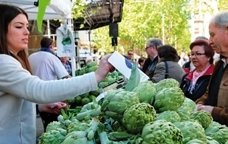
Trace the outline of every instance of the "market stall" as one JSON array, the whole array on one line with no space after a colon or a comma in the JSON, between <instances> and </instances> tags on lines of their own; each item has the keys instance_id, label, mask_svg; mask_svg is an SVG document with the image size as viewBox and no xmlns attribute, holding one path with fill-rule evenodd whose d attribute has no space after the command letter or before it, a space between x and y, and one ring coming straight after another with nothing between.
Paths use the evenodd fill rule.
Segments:
<instances>
[{"instance_id":1,"label":"market stall","mask_svg":"<svg viewBox=\"0 0 228 144\"><path fill-rule=\"evenodd\" d=\"M47 20L56 19L70 18L69 15L71 12L71 4L70 0L51 0L49 5L47 6L44 17L43 19ZM38 0L0 0L0 3L5 4L15 5L18 6L23 9L28 13L29 19L30 20L36 20L37 18L38 11L38 7L39 3Z\"/></svg>"},{"instance_id":2,"label":"market stall","mask_svg":"<svg viewBox=\"0 0 228 144\"><path fill-rule=\"evenodd\" d=\"M140 81L140 72L136 66L132 63L131 68L131 72L129 78L119 87L112 84L117 80L118 82L122 80L124 72L121 74L117 71L110 73L105 80L99 82L99 89L76 97L68 100L69 108L62 111L58 118L58 121L53 122L48 125L47 130L40 138L40 142L43 144L55 143L56 144L81 143L90 144L153 144L204 144L208 143L219 144L226 144L228 141L228 127L213 120L211 114L205 111L196 111L196 103L190 99L184 96L184 92L180 89L178 80L170 78L164 79L155 84L151 81ZM96 70L97 67L95 63L90 63L86 68L78 71L78 75L84 74Z\"/></svg>"},{"instance_id":3,"label":"market stall","mask_svg":"<svg viewBox=\"0 0 228 144\"><path fill-rule=\"evenodd\" d=\"M62 111L62 114L58 117L58 121L50 123L47 128L47 130L40 138L40 142L43 144L48 144L52 143L59 144L77 143L94 144L107 144L111 143L118 144L188 144L204 144L208 143L219 144L226 144L228 141L228 127L214 121L209 113L202 111L196 111L196 105L194 101L185 97L182 92L177 81L173 79L165 79L156 84L149 81L140 83L131 90L124 88L107 90L101 98L89 101L89 97L94 97L94 93L85 94L80 97L76 97L73 101L79 102L76 107Z\"/></svg>"},{"instance_id":4,"label":"market stall","mask_svg":"<svg viewBox=\"0 0 228 144\"><path fill-rule=\"evenodd\" d=\"M57 46L60 52L58 52L59 56L64 56L66 55L71 57L72 61L72 68L74 72L76 68L75 61L75 51L74 40L72 32L73 30L72 23L71 18L72 20L72 2L69 0L51 0L47 1L29 0L23 0L19 1L15 0L0 0L0 3L14 5L19 7L23 9L27 12L29 19L30 20L37 20L37 26L39 31L42 32L41 28L42 26L43 20L47 20L48 24L48 29L50 29L49 20L56 19L61 19L64 23L64 25L60 28L58 29L61 29L61 33L62 34L58 33L60 30L57 31L58 34L57 39ZM70 45L69 43L69 39L68 42L69 45L61 45L64 38L65 41L67 39L65 38L70 39ZM67 47L68 51L65 50ZM74 73L71 74L74 76Z\"/></svg>"}]
</instances>

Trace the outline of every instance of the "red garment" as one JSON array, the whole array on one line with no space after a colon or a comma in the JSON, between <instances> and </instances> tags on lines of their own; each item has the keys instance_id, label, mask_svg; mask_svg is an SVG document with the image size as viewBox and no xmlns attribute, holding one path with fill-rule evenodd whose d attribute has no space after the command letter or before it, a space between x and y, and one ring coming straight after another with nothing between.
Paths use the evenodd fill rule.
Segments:
<instances>
[{"instance_id":1,"label":"red garment","mask_svg":"<svg viewBox=\"0 0 228 144\"><path fill-rule=\"evenodd\" d=\"M214 66L213 63L203 75L212 75L214 68ZM194 69L194 70L188 73L186 78L190 80L192 80L193 76L193 72L197 69Z\"/></svg>"}]
</instances>

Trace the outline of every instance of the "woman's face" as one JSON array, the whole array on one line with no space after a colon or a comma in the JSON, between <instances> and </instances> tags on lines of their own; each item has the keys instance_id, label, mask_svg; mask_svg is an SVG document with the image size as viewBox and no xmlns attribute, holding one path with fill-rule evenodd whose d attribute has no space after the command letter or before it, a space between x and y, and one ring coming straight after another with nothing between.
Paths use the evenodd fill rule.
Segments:
<instances>
[{"instance_id":1,"label":"woman's face","mask_svg":"<svg viewBox=\"0 0 228 144\"><path fill-rule=\"evenodd\" d=\"M28 48L29 31L28 28L28 21L25 15L21 14L19 14L9 23L8 27L7 38L7 42L9 50L13 53L16 54L20 51L26 48Z\"/></svg>"},{"instance_id":2,"label":"woman's face","mask_svg":"<svg viewBox=\"0 0 228 144\"><path fill-rule=\"evenodd\" d=\"M194 46L191 51L191 60L194 66L199 69L205 68L209 63L209 59L205 54L204 46Z\"/></svg>"}]
</instances>

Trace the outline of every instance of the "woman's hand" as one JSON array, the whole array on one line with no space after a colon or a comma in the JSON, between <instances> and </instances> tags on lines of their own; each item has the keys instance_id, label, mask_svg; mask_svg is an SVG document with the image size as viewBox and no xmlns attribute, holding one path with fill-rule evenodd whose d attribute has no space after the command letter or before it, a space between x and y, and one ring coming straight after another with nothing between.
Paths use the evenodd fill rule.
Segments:
<instances>
[{"instance_id":1,"label":"woman's hand","mask_svg":"<svg viewBox=\"0 0 228 144\"><path fill-rule=\"evenodd\" d=\"M42 112L52 113L55 114L59 114L62 108L66 108L67 106L67 104L63 102L55 102L57 103L43 104L39 104L38 107L39 111Z\"/></svg>"},{"instance_id":2,"label":"woman's hand","mask_svg":"<svg viewBox=\"0 0 228 144\"><path fill-rule=\"evenodd\" d=\"M108 73L113 71L114 69L114 68L108 61L108 57L109 59L110 55L105 55L104 58L103 56L101 60L100 60L98 69L95 71L95 75L96 75L97 82L99 82L105 78Z\"/></svg>"}]
</instances>

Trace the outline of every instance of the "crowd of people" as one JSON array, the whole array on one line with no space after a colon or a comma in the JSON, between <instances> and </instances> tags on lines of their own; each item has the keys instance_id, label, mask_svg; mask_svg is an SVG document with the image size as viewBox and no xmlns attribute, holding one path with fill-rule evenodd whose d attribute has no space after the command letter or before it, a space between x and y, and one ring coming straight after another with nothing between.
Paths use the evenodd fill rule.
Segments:
<instances>
[{"instance_id":1,"label":"crowd of people","mask_svg":"<svg viewBox=\"0 0 228 144\"><path fill-rule=\"evenodd\" d=\"M221 12L213 17L210 22L209 27L209 39L205 38L204 36L196 38L189 46L190 50L190 60L180 69L175 58L170 58L171 55L177 55L174 48L171 46L163 45L160 40L156 38L148 40L145 47L148 57L145 62L142 70L150 77L150 80L157 82L163 79L168 78L173 78L180 82L180 87L183 91L186 97L191 99L196 102L198 111L205 111L210 113L213 118L213 120L222 124L228 125L228 99L227 95L228 91L228 69L227 65L228 59L228 12ZM214 61L215 53L220 55L220 58ZM170 67L175 64L175 69ZM178 76L172 73L177 73L179 77ZM153 44L150 42L156 42Z\"/></svg>"},{"instance_id":2,"label":"crowd of people","mask_svg":"<svg viewBox=\"0 0 228 144\"><path fill-rule=\"evenodd\" d=\"M41 47L39 51L32 54L28 57L26 51L28 47L29 34L28 25L28 14L22 9L15 6L0 4L1 11L0 16L1 37L0 38L0 63L1 67L0 74L0 107L2 110L0 114L0 143L30 144L34 144L36 140L35 111L37 110L44 121L44 128L50 122L55 120L61 109L68 105L62 101L93 90L98 89L98 82L105 79L106 75L114 69L108 61L110 55L106 55L100 59L98 68L95 72L91 72L81 76L71 77L72 70L68 59L56 56L52 49L54 44L52 39L45 37L40 42ZM216 15L211 19L209 26L209 39L198 38L189 45L190 55L189 65L191 64L195 67L187 70L178 64L179 56L175 47L165 44L158 38L151 38L146 41L145 48L148 58L142 58L138 60L139 67L144 73L148 75L150 80L154 82L158 82L163 79L170 78L176 79L180 83L180 87L186 96L196 102L197 106L197 110L209 112L215 121L228 126L228 69L227 65L228 59L228 12L224 12ZM220 59L215 62L213 58L215 52L220 55ZM134 52L129 50L127 58L131 61ZM52 119L49 118L52 114Z\"/></svg>"},{"instance_id":3,"label":"crowd of people","mask_svg":"<svg viewBox=\"0 0 228 144\"><path fill-rule=\"evenodd\" d=\"M163 79L170 78L176 79L180 83L180 87L183 91L185 96L196 102L198 111L204 111L209 112L215 121L223 124L228 125L228 99L227 95L228 91L228 69L227 65L228 61L228 12L221 12L214 16L211 20L209 26L209 38L202 36L197 37L189 46L190 52L189 56L189 60L182 64L178 63L180 57L177 53L175 48L170 45L163 45L162 41L158 38L149 38L145 45L145 50L147 54L148 58L142 62L140 62L144 65L140 65L140 69L149 76L150 80L154 82L158 82Z\"/></svg>"}]
</instances>

